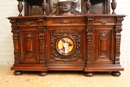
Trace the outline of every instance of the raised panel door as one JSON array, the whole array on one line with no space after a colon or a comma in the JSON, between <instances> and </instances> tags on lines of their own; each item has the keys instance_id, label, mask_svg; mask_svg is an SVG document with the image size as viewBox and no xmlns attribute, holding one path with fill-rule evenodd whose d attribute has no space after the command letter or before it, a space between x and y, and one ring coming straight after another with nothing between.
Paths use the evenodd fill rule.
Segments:
<instances>
[{"instance_id":1,"label":"raised panel door","mask_svg":"<svg viewBox=\"0 0 130 87\"><path fill-rule=\"evenodd\" d=\"M21 50L20 48L21 53L20 51L21 55L21 57L20 60L21 58L20 62L23 63L38 63L39 62L38 49L38 38L37 40L38 36L37 38L37 33L36 29L29 30L25 28L23 29L21 29L20 34L20 38L19 36L20 40L20 46Z\"/></svg>"},{"instance_id":2,"label":"raised panel door","mask_svg":"<svg viewBox=\"0 0 130 87\"><path fill-rule=\"evenodd\" d=\"M114 47L114 39L113 41L114 37L114 32L112 28L98 28L100 29L96 28L94 30L94 52L93 63L105 63L103 64L113 63L114 59L114 49L113 51Z\"/></svg>"}]
</instances>

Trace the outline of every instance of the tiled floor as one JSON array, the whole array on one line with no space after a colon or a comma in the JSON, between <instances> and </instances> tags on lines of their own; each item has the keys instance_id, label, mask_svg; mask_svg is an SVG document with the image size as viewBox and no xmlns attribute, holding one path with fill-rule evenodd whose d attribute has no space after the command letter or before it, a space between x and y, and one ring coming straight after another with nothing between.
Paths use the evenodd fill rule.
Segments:
<instances>
[{"instance_id":1,"label":"tiled floor","mask_svg":"<svg viewBox=\"0 0 130 87\"><path fill-rule=\"evenodd\" d=\"M0 65L0 87L129 87L130 85L130 80L129 82L130 74L130 68L129 66L125 67L125 71L121 72L123 74L119 77L116 77L112 76L108 73L97 73L92 77L87 77L82 74L83 73L75 72L50 72L46 75L48 76L38 76L36 72L26 72L23 74L19 76L17 76L13 75L13 71L10 70L11 65Z\"/></svg>"}]
</instances>

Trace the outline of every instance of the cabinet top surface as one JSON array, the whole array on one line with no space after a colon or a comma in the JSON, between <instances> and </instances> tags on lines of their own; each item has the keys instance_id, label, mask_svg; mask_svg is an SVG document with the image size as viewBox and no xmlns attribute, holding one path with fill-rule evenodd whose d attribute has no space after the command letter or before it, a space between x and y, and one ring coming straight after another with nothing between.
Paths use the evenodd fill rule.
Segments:
<instances>
[{"instance_id":1,"label":"cabinet top surface","mask_svg":"<svg viewBox=\"0 0 130 87\"><path fill-rule=\"evenodd\" d=\"M87 15L82 15L68 16L48 16L44 15L40 16L11 16L7 18L10 19L14 19L12 18L16 19L15 18L21 19L32 18L36 19L34 18L58 18L56 17L61 18L74 18L87 17L125 17L127 15L117 14L85 14Z\"/></svg>"}]
</instances>

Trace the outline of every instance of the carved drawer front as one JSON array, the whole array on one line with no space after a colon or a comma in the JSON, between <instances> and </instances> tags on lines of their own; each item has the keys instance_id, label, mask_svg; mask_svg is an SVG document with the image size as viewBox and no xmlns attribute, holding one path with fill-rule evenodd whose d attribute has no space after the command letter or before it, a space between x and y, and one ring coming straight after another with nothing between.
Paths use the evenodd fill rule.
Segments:
<instances>
[{"instance_id":1,"label":"carved drawer front","mask_svg":"<svg viewBox=\"0 0 130 87\"><path fill-rule=\"evenodd\" d=\"M80 26L85 25L85 19L83 18L70 18L66 17L68 18L49 18L47 21L47 25L50 26L55 26L58 25L56 26L67 25L82 25Z\"/></svg>"},{"instance_id":2,"label":"carved drawer front","mask_svg":"<svg viewBox=\"0 0 130 87\"><path fill-rule=\"evenodd\" d=\"M19 20L18 25L21 26L36 26L37 24L37 20Z\"/></svg>"},{"instance_id":3,"label":"carved drawer front","mask_svg":"<svg viewBox=\"0 0 130 87\"><path fill-rule=\"evenodd\" d=\"M95 18L94 21L95 26L96 24L99 25L115 25L115 23L116 23L114 18L106 17L97 17L99 18Z\"/></svg>"}]
</instances>

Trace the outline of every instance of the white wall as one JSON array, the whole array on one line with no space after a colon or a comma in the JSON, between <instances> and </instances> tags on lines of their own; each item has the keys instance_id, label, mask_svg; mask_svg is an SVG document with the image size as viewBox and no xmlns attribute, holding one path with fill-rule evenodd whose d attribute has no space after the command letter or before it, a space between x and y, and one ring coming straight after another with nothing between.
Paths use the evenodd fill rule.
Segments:
<instances>
[{"instance_id":1,"label":"white wall","mask_svg":"<svg viewBox=\"0 0 130 87\"><path fill-rule=\"evenodd\" d=\"M130 52L129 54L130 50L130 28L129 30L130 26L130 21L129 23L130 17L130 8L129 10L130 6L130 0L116 0L117 2L117 4L116 13L120 14L124 14L127 16L124 18L123 25L123 30L121 34L122 34L121 43L121 64L124 65L130 65Z\"/></svg>"},{"instance_id":2,"label":"white wall","mask_svg":"<svg viewBox=\"0 0 130 87\"><path fill-rule=\"evenodd\" d=\"M13 44L12 39L11 26L8 19L7 18L7 17L12 16L16 16L18 15L17 4L18 3L17 0L1 0L0 5L0 64L4 64L8 65L9 64L13 64L14 59L13 50ZM128 65L130 65L130 38L129 40L130 36L130 21L129 23L130 17L130 0L115 0L117 1L117 5L116 12L118 14L123 14L128 15L125 18L124 22L123 20L123 27L121 43L121 63L123 66Z\"/></svg>"}]
</instances>

